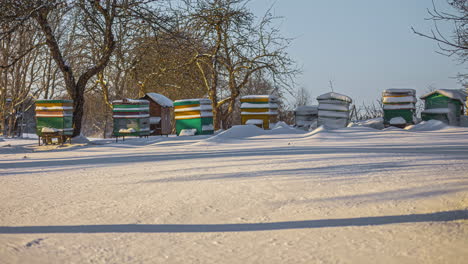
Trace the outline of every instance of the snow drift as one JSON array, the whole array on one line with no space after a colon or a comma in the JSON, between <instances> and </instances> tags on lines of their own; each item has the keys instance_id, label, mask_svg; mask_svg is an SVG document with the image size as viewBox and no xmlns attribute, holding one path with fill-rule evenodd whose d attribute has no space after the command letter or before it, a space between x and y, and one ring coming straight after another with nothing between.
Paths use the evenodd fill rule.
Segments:
<instances>
[{"instance_id":1,"label":"snow drift","mask_svg":"<svg viewBox=\"0 0 468 264\"><path fill-rule=\"evenodd\" d=\"M423 132L424 131L432 131L444 129L450 127L441 121L437 120L430 120L428 121L423 121L418 124L409 126L405 128L406 130L411 131Z\"/></svg>"}]
</instances>

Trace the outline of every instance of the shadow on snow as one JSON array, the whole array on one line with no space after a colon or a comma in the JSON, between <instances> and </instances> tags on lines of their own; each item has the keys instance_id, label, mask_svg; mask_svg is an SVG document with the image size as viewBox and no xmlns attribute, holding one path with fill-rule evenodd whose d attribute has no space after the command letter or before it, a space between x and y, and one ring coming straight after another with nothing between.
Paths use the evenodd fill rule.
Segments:
<instances>
[{"instance_id":1,"label":"shadow on snow","mask_svg":"<svg viewBox=\"0 0 468 264\"><path fill-rule=\"evenodd\" d=\"M393 224L429 222L442 222L468 219L468 210L457 210L451 211L422 214L400 215L385 216L316 220L294 221L261 223L223 224L138 224L104 225L85 225L63 226L0 226L0 234L20 234L65 233L189 233L224 232L240 232L281 230L302 229L340 227L363 226L371 226Z\"/></svg>"}]
</instances>

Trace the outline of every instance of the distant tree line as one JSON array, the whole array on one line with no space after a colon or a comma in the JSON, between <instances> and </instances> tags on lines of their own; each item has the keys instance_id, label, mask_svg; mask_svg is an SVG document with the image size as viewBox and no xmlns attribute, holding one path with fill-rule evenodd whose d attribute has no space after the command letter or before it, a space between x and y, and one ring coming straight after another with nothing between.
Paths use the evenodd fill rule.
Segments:
<instances>
[{"instance_id":1,"label":"distant tree line","mask_svg":"<svg viewBox=\"0 0 468 264\"><path fill-rule=\"evenodd\" d=\"M174 100L187 98L208 97L212 102L216 129L226 128L238 122L238 97L247 94L274 94L280 96L284 93L294 93L292 88L294 77L298 70L286 51L291 41L280 34L274 17L268 9L263 17L256 17L247 6L248 0L185 0L181 1L141 0L0 0L0 124L11 129L5 133L10 136L19 117L26 108L31 108L35 99L72 99L74 103L74 135L104 135L110 130L111 114L111 102L116 99L141 97L147 92L158 92Z\"/></svg>"}]
</instances>

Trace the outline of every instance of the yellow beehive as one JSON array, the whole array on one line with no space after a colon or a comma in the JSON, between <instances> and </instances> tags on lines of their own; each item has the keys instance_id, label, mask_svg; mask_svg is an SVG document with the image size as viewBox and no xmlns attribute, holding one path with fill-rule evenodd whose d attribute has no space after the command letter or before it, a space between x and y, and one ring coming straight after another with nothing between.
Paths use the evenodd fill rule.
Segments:
<instances>
[{"instance_id":1,"label":"yellow beehive","mask_svg":"<svg viewBox=\"0 0 468 264\"><path fill-rule=\"evenodd\" d=\"M278 101L276 97L271 95L250 95L241 97L241 121L242 125L250 124L259 126L264 129L269 129L277 122L278 110Z\"/></svg>"}]
</instances>

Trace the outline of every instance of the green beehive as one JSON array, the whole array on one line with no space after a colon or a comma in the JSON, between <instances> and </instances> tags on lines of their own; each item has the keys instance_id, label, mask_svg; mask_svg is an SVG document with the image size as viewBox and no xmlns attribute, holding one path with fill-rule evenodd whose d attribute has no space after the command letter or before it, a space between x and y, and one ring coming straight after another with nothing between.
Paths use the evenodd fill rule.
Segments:
<instances>
[{"instance_id":1,"label":"green beehive","mask_svg":"<svg viewBox=\"0 0 468 264\"><path fill-rule=\"evenodd\" d=\"M421 117L423 121L427 121L432 119L441 121L449 125L458 126L460 125L460 119L463 114L464 108L464 103L466 99L466 94L463 90L449 89L440 89L435 91L431 92L420 97L421 99L425 100L425 110L421 112Z\"/></svg>"},{"instance_id":2,"label":"green beehive","mask_svg":"<svg viewBox=\"0 0 468 264\"><path fill-rule=\"evenodd\" d=\"M416 96L415 98L416 91L413 89L388 89L384 91L382 97L384 120L384 126L391 126L404 127L407 125L415 123L415 110Z\"/></svg>"},{"instance_id":3,"label":"green beehive","mask_svg":"<svg viewBox=\"0 0 468 264\"><path fill-rule=\"evenodd\" d=\"M141 137L143 136L147 136L150 134L149 113L149 101L143 100L123 99L125 100L117 100L113 101L113 118L114 122L113 131L113 137L137 136Z\"/></svg>"},{"instance_id":4,"label":"green beehive","mask_svg":"<svg viewBox=\"0 0 468 264\"><path fill-rule=\"evenodd\" d=\"M176 100L174 103L174 109L176 124L176 131L177 135L186 134L195 135L212 134L214 133L213 122L213 115L211 103L211 100L207 99L187 99L183 100Z\"/></svg>"},{"instance_id":5,"label":"green beehive","mask_svg":"<svg viewBox=\"0 0 468 264\"><path fill-rule=\"evenodd\" d=\"M36 133L40 138L46 135L69 136L73 134L73 100L43 100L37 100L35 104L36 118Z\"/></svg>"}]
</instances>

